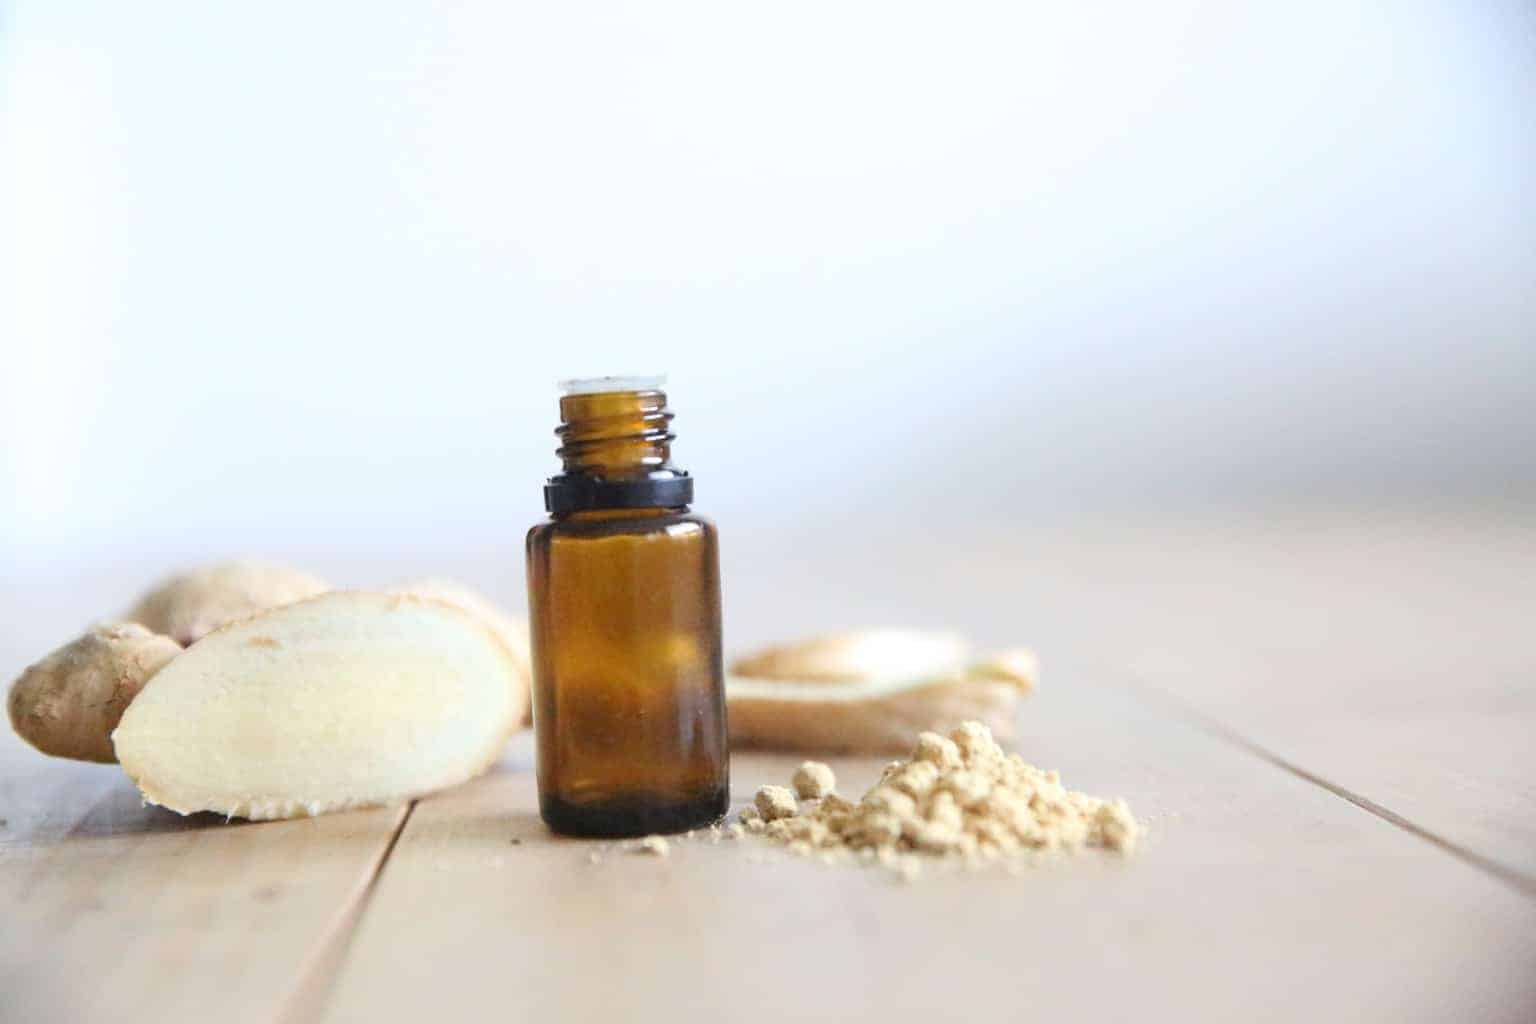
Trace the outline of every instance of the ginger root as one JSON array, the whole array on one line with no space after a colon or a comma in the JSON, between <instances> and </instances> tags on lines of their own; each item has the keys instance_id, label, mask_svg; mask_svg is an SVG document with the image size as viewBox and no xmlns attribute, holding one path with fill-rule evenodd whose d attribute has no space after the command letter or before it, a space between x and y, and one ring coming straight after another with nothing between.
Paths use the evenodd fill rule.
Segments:
<instances>
[{"instance_id":1,"label":"ginger root","mask_svg":"<svg viewBox=\"0 0 1536 1024\"><path fill-rule=\"evenodd\" d=\"M509 615L489 597L463 584L443 579L424 579L405 583L389 588L388 593L413 595L436 600L458 607L476 618L493 631L509 650L518 664L523 682L519 724L527 724L531 717L531 702L530 698L532 674L529 628L527 621Z\"/></svg>"},{"instance_id":2,"label":"ginger root","mask_svg":"<svg viewBox=\"0 0 1536 1024\"><path fill-rule=\"evenodd\" d=\"M463 782L489 768L522 718L527 691L516 657L493 631L456 605L411 595L334 592L258 614L210 633L168 664L130 706L113 736L117 757L147 800L183 814L204 811L257 820L298 817L404 800Z\"/></svg>"},{"instance_id":3,"label":"ginger root","mask_svg":"<svg viewBox=\"0 0 1536 1024\"><path fill-rule=\"evenodd\" d=\"M735 662L726 683L731 744L783 750L857 752L904 751L913 734L924 731L946 732L965 720L980 720L1004 741L1012 737L1018 700L1033 690L1039 670L1033 653L1020 647L971 662L966 641L951 634L888 629L835 634L772 649Z\"/></svg>"},{"instance_id":4,"label":"ginger root","mask_svg":"<svg viewBox=\"0 0 1536 1024\"><path fill-rule=\"evenodd\" d=\"M53 756L108 763L117 761L110 737L127 707L146 682L183 650L177 642L133 622L99 625L26 669L12 684L8 700L9 717L14 731L39 751Z\"/></svg>"},{"instance_id":5,"label":"ginger root","mask_svg":"<svg viewBox=\"0 0 1536 1024\"><path fill-rule=\"evenodd\" d=\"M743 677L789 679L798 681L851 682L875 678L933 676L963 671L971 650L965 638L953 633L887 628L834 633L768 649L737 659L731 666L732 673Z\"/></svg>"},{"instance_id":6,"label":"ginger root","mask_svg":"<svg viewBox=\"0 0 1536 1024\"><path fill-rule=\"evenodd\" d=\"M188 645L197 642L217 627L327 591L327 585L314 577L286 567L231 561L170 578L146 594L131 614L176 635L162 635L140 622L101 625L29 668L12 686L8 706L14 730L42 752L56 756L111 763L117 760L111 736L128 706L150 678ZM527 623L509 616L484 596L460 584L442 580L426 580L401 585L391 593L413 595L454 606L492 634L516 668L508 683L510 710L516 725L526 724L529 716L531 672Z\"/></svg>"},{"instance_id":7,"label":"ginger root","mask_svg":"<svg viewBox=\"0 0 1536 1024\"><path fill-rule=\"evenodd\" d=\"M250 615L321 594L331 589L325 581L289 566L253 561L234 561L202 567L167 578L145 593L124 617L155 632L167 635L183 646L189 646L217 628Z\"/></svg>"}]
</instances>

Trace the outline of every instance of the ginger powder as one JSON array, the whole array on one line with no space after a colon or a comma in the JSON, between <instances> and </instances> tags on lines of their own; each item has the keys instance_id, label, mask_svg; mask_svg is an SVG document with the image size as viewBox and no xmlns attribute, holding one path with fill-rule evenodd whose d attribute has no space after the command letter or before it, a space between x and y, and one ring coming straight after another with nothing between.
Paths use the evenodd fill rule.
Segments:
<instances>
[{"instance_id":1,"label":"ginger powder","mask_svg":"<svg viewBox=\"0 0 1536 1024\"><path fill-rule=\"evenodd\" d=\"M740 818L744 830L788 846L794 852L834 861L851 857L882 864L910 878L928 860L945 860L972 866L1008 861L1037 851L1071 851L1098 846L1124 855L1133 851L1143 830L1123 800L1107 800L1064 788L1058 774L1026 763L1018 754L1006 755L985 725L975 721L962 724L948 736L922 732L910 757L887 765L879 781L855 803L837 794L830 767L810 761L796 772L795 787L803 796L798 804L784 787L765 786Z\"/></svg>"}]
</instances>

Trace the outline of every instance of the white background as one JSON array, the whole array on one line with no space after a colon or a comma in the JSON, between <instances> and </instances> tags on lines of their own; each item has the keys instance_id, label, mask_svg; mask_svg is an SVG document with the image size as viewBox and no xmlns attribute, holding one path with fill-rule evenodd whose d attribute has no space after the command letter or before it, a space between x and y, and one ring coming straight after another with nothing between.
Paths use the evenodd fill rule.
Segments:
<instances>
[{"instance_id":1,"label":"white background","mask_svg":"<svg viewBox=\"0 0 1536 1024\"><path fill-rule=\"evenodd\" d=\"M557 376L668 372L680 439L675 453L729 537L866 520L992 525L1075 517L1204 515L1295 502L1524 502L1536 488L1536 16L1525 3L722 4L122 3L25 0L3 6L0 49L0 568L68 575L128 556L147 565L241 552L379 554L502 549L513 566L553 461Z\"/></svg>"}]
</instances>

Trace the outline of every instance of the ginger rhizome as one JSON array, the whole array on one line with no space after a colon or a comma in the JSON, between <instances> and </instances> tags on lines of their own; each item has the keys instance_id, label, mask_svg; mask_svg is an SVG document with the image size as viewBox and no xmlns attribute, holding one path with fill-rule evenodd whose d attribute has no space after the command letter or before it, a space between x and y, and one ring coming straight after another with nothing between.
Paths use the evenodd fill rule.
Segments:
<instances>
[{"instance_id":1,"label":"ginger rhizome","mask_svg":"<svg viewBox=\"0 0 1536 1024\"><path fill-rule=\"evenodd\" d=\"M116 760L110 737L128 706L155 673L183 651L179 643L133 622L99 625L27 668L13 683L8 698L9 719L15 732L40 751L53 756L108 763Z\"/></svg>"},{"instance_id":2,"label":"ginger rhizome","mask_svg":"<svg viewBox=\"0 0 1536 1024\"><path fill-rule=\"evenodd\" d=\"M331 589L324 580L286 565L242 559L201 567L163 579L140 598L124 617L187 646L225 624L273 608L318 595Z\"/></svg>"},{"instance_id":3,"label":"ginger rhizome","mask_svg":"<svg viewBox=\"0 0 1536 1024\"><path fill-rule=\"evenodd\" d=\"M205 811L253 819L287 818L400 801L460 783L484 771L497 758L509 734L521 724L527 688L515 656L493 630L457 606L409 595L335 592L253 616L209 634L166 665L130 706L113 736L118 758L147 800L182 813Z\"/></svg>"}]
</instances>

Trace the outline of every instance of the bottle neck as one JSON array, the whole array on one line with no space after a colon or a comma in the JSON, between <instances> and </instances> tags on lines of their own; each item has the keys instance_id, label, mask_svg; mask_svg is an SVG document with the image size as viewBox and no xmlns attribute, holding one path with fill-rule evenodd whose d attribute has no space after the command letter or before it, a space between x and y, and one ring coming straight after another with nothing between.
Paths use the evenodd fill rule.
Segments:
<instances>
[{"instance_id":1,"label":"bottle neck","mask_svg":"<svg viewBox=\"0 0 1536 1024\"><path fill-rule=\"evenodd\" d=\"M654 472L674 469L670 462L670 446L676 435L669 430L673 417L663 392L652 390L565 395L560 400L561 424L555 431L562 442L556 453L562 459L564 474L581 474L610 479L645 477Z\"/></svg>"},{"instance_id":2,"label":"bottle neck","mask_svg":"<svg viewBox=\"0 0 1536 1024\"><path fill-rule=\"evenodd\" d=\"M554 515L590 510L658 508L678 508L692 501L692 478L672 464L670 448L675 436L669 429L673 418L663 391L647 389L568 394L560 398L561 424L555 431L561 442L556 454L562 459L562 473L551 478L545 489L546 508Z\"/></svg>"}]
</instances>

